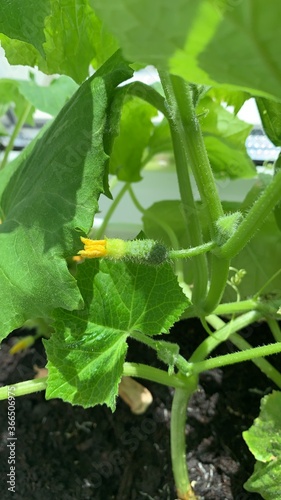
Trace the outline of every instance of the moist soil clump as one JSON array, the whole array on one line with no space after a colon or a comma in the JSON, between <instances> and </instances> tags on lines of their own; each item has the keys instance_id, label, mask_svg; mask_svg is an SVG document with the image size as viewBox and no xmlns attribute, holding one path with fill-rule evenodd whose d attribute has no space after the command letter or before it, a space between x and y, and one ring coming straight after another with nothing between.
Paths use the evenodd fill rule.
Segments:
<instances>
[{"instance_id":1,"label":"moist soil clump","mask_svg":"<svg viewBox=\"0 0 281 500\"><path fill-rule=\"evenodd\" d=\"M8 470L7 427L7 401L0 401L0 445L1 499L39 500L85 500L175 500L176 496L171 468L169 434L170 414L173 392L170 388L146 381L140 381L152 392L154 400L144 416L133 415L123 401L119 399L114 415L105 405L85 410L56 399L45 401L43 392L16 398L16 493L8 492L7 477ZM273 383L262 374L253 363L248 362L203 373L200 378L199 390L194 394L189 406L186 428L187 454L190 475L196 493L202 500L260 500L262 496L246 492L242 485L253 472L254 460L242 437L242 432L250 427L258 414L261 397L275 388ZM16 337L22 336L25 331L16 331L11 334L3 344L0 353L0 385L12 384L35 377L34 366L44 367L46 362L43 346L39 341L26 352L11 357L8 352ZM181 344L181 354L187 358L206 336L198 320L188 320L176 324L170 335L162 338ZM156 367L164 368L153 351L138 343L130 341L127 361L146 363ZM250 326L242 334L254 346L271 342L272 338L267 326L263 323ZM235 349L228 341L212 354L225 354ZM281 366L281 356L272 356L271 361L277 368Z\"/></svg>"}]
</instances>

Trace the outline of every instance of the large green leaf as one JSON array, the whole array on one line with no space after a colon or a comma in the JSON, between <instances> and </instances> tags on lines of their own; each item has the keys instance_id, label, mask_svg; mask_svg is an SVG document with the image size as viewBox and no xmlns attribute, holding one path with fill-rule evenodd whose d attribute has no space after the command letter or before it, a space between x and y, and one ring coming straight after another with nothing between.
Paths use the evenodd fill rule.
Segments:
<instances>
[{"instance_id":1,"label":"large green leaf","mask_svg":"<svg viewBox=\"0 0 281 500\"><path fill-rule=\"evenodd\" d=\"M5 0L1 3L0 40L6 52L6 56L11 64L23 64L38 67L47 74L58 73L70 76L79 83L89 74L89 66L93 58L98 65L103 63L118 47L112 35L106 32L102 22L95 14L89 5L87 0L64 0L63 2L55 0L42 0L38 2L34 0L17 0L13 2Z\"/></svg>"},{"instance_id":2,"label":"large green leaf","mask_svg":"<svg viewBox=\"0 0 281 500\"><path fill-rule=\"evenodd\" d=\"M44 47L48 68L48 72L53 73L67 74L79 83L88 75L89 65L96 53L95 48L95 37L99 35L98 29L100 28L100 24L92 10L89 6L87 0L65 0L62 2L51 0L52 4L52 15L47 18L45 29L46 43Z\"/></svg>"},{"instance_id":3,"label":"large green leaf","mask_svg":"<svg viewBox=\"0 0 281 500\"><path fill-rule=\"evenodd\" d=\"M9 79L0 79L0 103L4 114L10 108L12 108L17 118L20 118L25 112L30 103L29 99L24 96L20 89L20 82L15 80ZM26 118L25 122L29 124L33 124L33 118L34 106L32 106Z\"/></svg>"},{"instance_id":4,"label":"large green leaf","mask_svg":"<svg viewBox=\"0 0 281 500\"><path fill-rule=\"evenodd\" d=\"M205 0L195 2L191 0L177 0L173 2L166 0L115 0L91 0L91 4L110 30L118 39L126 57L131 60L162 67L169 67L172 73L182 76L188 81L210 85L227 85L233 89L238 88L253 93L281 99L281 63L279 53L279 21L281 14L281 3L277 0L271 0L270 7L262 0L244 0L234 5L230 2Z\"/></svg>"},{"instance_id":5,"label":"large green leaf","mask_svg":"<svg viewBox=\"0 0 281 500\"><path fill-rule=\"evenodd\" d=\"M78 86L72 79L63 75L52 81L49 86L40 86L34 81L20 81L16 82L20 92L35 108L50 114L56 116L66 102L73 94L77 90Z\"/></svg>"},{"instance_id":6,"label":"large green leaf","mask_svg":"<svg viewBox=\"0 0 281 500\"><path fill-rule=\"evenodd\" d=\"M65 258L75 254L79 246L79 235L88 232L92 225L94 215L98 207L97 200L103 189L104 174L108 157L104 149L103 140L107 117L107 109L111 101L115 87L124 79L131 77L132 72L117 53L90 79L83 84L65 106L54 121L35 143L31 144L22 160L15 163L10 173L8 165L0 174L0 183L2 195L0 209L3 222L0 227L0 266L1 338L5 337L11 330L22 325L27 318L49 315L54 307L77 308L82 305L81 297L75 280L68 271Z\"/></svg>"},{"instance_id":7,"label":"large green leaf","mask_svg":"<svg viewBox=\"0 0 281 500\"><path fill-rule=\"evenodd\" d=\"M46 398L59 397L66 401L88 407L105 403L114 411L118 387L122 374L127 347L126 338L135 331L151 335L167 332L186 307L186 301L170 265L166 264L158 267L146 266L136 264L89 261L79 265L77 279L85 305L85 309L70 312L58 309L54 326L56 330L50 340L44 342L47 351L49 376Z\"/></svg>"},{"instance_id":8,"label":"large green leaf","mask_svg":"<svg viewBox=\"0 0 281 500\"><path fill-rule=\"evenodd\" d=\"M3 79L0 80L0 116L5 113L11 107L19 120L25 114L28 107L31 107L25 119L25 123L33 124L33 115L35 108L56 116L65 103L73 94L77 90L78 86L72 79L66 76L61 76L56 79L48 86L39 86L35 81Z\"/></svg>"},{"instance_id":9,"label":"large green leaf","mask_svg":"<svg viewBox=\"0 0 281 500\"><path fill-rule=\"evenodd\" d=\"M38 50L42 57L44 57L43 45L45 41L44 29L45 19L51 12L51 0L30 0L26 1L22 0L1 0L0 32L6 35L7 37L31 44Z\"/></svg>"},{"instance_id":10,"label":"large green leaf","mask_svg":"<svg viewBox=\"0 0 281 500\"><path fill-rule=\"evenodd\" d=\"M257 460L253 474L244 485L246 490L252 492L258 492L266 500L276 500L281 498L280 476L281 474L281 426L280 419L281 397L281 392L273 391L272 393L264 397L261 402L261 409L259 417L256 419L252 427L247 431L243 432L243 437L251 451Z\"/></svg>"},{"instance_id":11,"label":"large green leaf","mask_svg":"<svg viewBox=\"0 0 281 500\"><path fill-rule=\"evenodd\" d=\"M169 0L154 0L153 2L149 0L117 0L113 2L110 0L90 0L90 2L100 18L104 20L105 24L113 34L118 39L123 50L129 60L149 64L164 64L173 54L177 48L183 47L185 42L188 31L192 26L197 11L202 1L184 0L174 0L174 3Z\"/></svg>"},{"instance_id":12,"label":"large green leaf","mask_svg":"<svg viewBox=\"0 0 281 500\"><path fill-rule=\"evenodd\" d=\"M140 172L143 166L143 156L153 129L151 118L157 114L157 111L149 104L137 98L128 97L126 100L123 107L121 116L119 134L114 143L110 160L110 172L116 174L118 178L124 181L135 182L141 180Z\"/></svg>"}]
</instances>

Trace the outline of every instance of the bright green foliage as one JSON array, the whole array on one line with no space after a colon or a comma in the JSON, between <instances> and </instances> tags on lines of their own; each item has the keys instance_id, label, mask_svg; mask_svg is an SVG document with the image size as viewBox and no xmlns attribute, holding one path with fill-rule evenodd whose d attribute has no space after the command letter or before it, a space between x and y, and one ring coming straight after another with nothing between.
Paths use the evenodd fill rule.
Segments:
<instances>
[{"instance_id":1,"label":"bright green foliage","mask_svg":"<svg viewBox=\"0 0 281 500\"><path fill-rule=\"evenodd\" d=\"M261 95L270 95L281 98L281 64L279 54L279 21L281 14L281 5L279 0L271 0L270 8L261 0L237 2L235 6L228 2L212 2L208 0L195 1L189 0L178 0L174 2L159 0L150 1L146 0L91 0L91 4L110 30L118 39L126 57L131 60L162 67L168 64L171 72L193 82L209 85L222 85L249 91ZM222 5L221 11L217 5Z\"/></svg>"},{"instance_id":2,"label":"bright green foliage","mask_svg":"<svg viewBox=\"0 0 281 500\"><path fill-rule=\"evenodd\" d=\"M55 323L56 331L49 340L44 342L47 351L49 376L47 394L47 398L59 397L66 401L86 407L105 402L113 411L127 349L126 338L135 331L151 335L167 332L186 307L186 300L178 284L170 265L166 264L160 267L141 266L136 264L114 263L104 260L100 262L88 261L78 267L77 281L85 304L85 309L69 312L62 310L57 311Z\"/></svg>"},{"instance_id":3,"label":"bright green foliage","mask_svg":"<svg viewBox=\"0 0 281 500\"><path fill-rule=\"evenodd\" d=\"M110 0L90 0L90 3L100 18L103 19L107 27L116 37L120 43L126 57L130 60L148 64L165 65L166 61L171 57L177 48L183 48L188 31L192 27L197 11L202 0L195 2L192 0L175 0L173 3L168 0L155 0L152 2L149 0L117 0L113 2Z\"/></svg>"},{"instance_id":4,"label":"bright green foliage","mask_svg":"<svg viewBox=\"0 0 281 500\"><path fill-rule=\"evenodd\" d=\"M210 2L205 1L193 26L193 30L187 38L184 50L178 50L170 62L170 70L189 80L210 85L228 85L232 89L239 87L258 95L269 94L280 99L281 95L280 86L281 72L280 74L281 65L278 52L279 28L279 17L281 13L281 5L279 0L272 0L269 9L262 0L244 0L233 6L229 2L225 3L224 13L219 13L217 7Z\"/></svg>"},{"instance_id":5,"label":"bright green foliage","mask_svg":"<svg viewBox=\"0 0 281 500\"><path fill-rule=\"evenodd\" d=\"M52 81L49 86L39 86L33 81L18 81L19 91L35 108L50 114L56 116L66 102L78 88L78 85L69 77L63 75Z\"/></svg>"},{"instance_id":6,"label":"bright green foliage","mask_svg":"<svg viewBox=\"0 0 281 500\"><path fill-rule=\"evenodd\" d=\"M229 88L219 87L214 87L210 89L209 94L218 102L227 104L228 106L232 106L234 110L234 114L236 115L243 105L252 95L244 91L238 90L230 90Z\"/></svg>"},{"instance_id":7,"label":"bright green foliage","mask_svg":"<svg viewBox=\"0 0 281 500\"><path fill-rule=\"evenodd\" d=\"M255 421L252 427L247 431L243 432L243 436L250 450L257 460L253 474L244 485L246 490L252 492L258 492L266 500L276 500L281 498L281 488L280 484L281 468L281 424L280 419L281 397L281 392L273 391L272 394L266 396L262 399L260 415Z\"/></svg>"},{"instance_id":8,"label":"bright green foliage","mask_svg":"<svg viewBox=\"0 0 281 500\"><path fill-rule=\"evenodd\" d=\"M0 175L1 195L1 217L3 221L0 227L0 268L1 335L2 339L13 329L20 326L31 317L48 316L54 307L64 307L72 310L83 305L75 280L68 271L65 258L75 255L80 244L79 235L89 231L98 207L97 200L103 190L104 176L108 157L104 150L103 138L107 117L106 112L116 85L131 75L131 71L117 53L113 58L79 88L44 134L23 155L22 163L19 159L10 172L8 166Z\"/></svg>"},{"instance_id":9,"label":"bright green foliage","mask_svg":"<svg viewBox=\"0 0 281 500\"><path fill-rule=\"evenodd\" d=\"M92 10L89 6L87 0L68 0L61 2L51 0L52 8L52 15L46 19L45 31L46 43L44 47L49 73L56 73L65 74L70 76L76 81L81 83L88 74L88 69L91 62L95 55L95 37L99 34L100 24Z\"/></svg>"},{"instance_id":10,"label":"bright green foliage","mask_svg":"<svg viewBox=\"0 0 281 500\"><path fill-rule=\"evenodd\" d=\"M32 116L36 108L54 116L57 115L65 103L73 94L77 90L78 86L70 77L62 76L55 80L48 86L40 86L33 81L4 79L0 79L0 116L6 113L9 108L12 108L18 120L24 114L27 107L32 105L24 123L33 124L33 120Z\"/></svg>"},{"instance_id":11,"label":"bright green foliage","mask_svg":"<svg viewBox=\"0 0 281 500\"><path fill-rule=\"evenodd\" d=\"M0 34L0 40L6 52L6 56L11 64L24 64L32 66L38 65L39 69L48 74L56 73L65 74L71 77L80 84L89 73L89 66L93 59L98 66L104 62L118 47L112 36L105 31L102 22L98 19L86 0L64 0L63 2L55 0L40 0L40 2L33 0L17 0L12 2L4 0L1 4ZM104 41L102 54L98 51Z\"/></svg>"},{"instance_id":12,"label":"bright green foliage","mask_svg":"<svg viewBox=\"0 0 281 500\"><path fill-rule=\"evenodd\" d=\"M1 115L5 114L8 109L12 108L18 120L19 119L29 104L31 104L28 98L23 95L20 88L20 82L15 80L7 79L0 79L0 101L1 105L0 114ZM34 110L34 106L32 106L30 110L26 119L26 123L31 124L34 122L32 117Z\"/></svg>"},{"instance_id":13,"label":"bright green foliage","mask_svg":"<svg viewBox=\"0 0 281 500\"><path fill-rule=\"evenodd\" d=\"M120 180L134 182L141 180L140 172L143 166L143 160L144 152L153 129L151 118L157 114L157 111L149 104L136 98L128 98L123 106L121 117L119 135L115 139L110 160L110 172L116 174Z\"/></svg>"},{"instance_id":14,"label":"bright green foliage","mask_svg":"<svg viewBox=\"0 0 281 500\"><path fill-rule=\"evenodd\" d=\"M26 1L22 0L1 0L1 7L0 32L10 38L33 45L42 57L44 57L44 52L43 45L45 41L44 28L45 18L51 14L51 0L30 0Z\"/></svg>"},{"instance_id":15,"label":"bright green foliage","mask_svg":"<svg viewBox=\"0 0 281 500\"><path fill-rule=\"evenodd\" d=\"M199 103L196 109L198 115L202 114L200 120L204 137L205 144L213 171L215 175L223 177L225 176L231 178L252 177L257 173L253 163L246 153L245 141L249 134L252 127L248 124L234 116L220 105L214 101L209 96L205 96Z\"/></svg>"}]
</instances>

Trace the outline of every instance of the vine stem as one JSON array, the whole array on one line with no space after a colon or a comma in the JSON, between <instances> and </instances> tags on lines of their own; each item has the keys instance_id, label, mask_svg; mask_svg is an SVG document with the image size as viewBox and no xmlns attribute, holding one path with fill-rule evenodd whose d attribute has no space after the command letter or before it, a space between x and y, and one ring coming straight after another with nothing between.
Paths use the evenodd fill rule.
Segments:
<instances>
[{"instance_id":1,"label":"vine stem","mask_svg":"<svg viewBox=\"0 0 281 500\"><path fill-rule=\"evenodd\" d=\"M25 395L44 390L47 388L47 377L41 377L43 378L34 379L18 383L12 385L6 386L0 388L0 400L4 400L8 398L8 392L9 388L13 387L13 395L17 397Z\"/></svg>"},{"instance_id":2,"label":"vine stem","mask_svg":"<svg viewBox=\"0 0 281 500\"><path fill-rule=\"evenodd\" d=\"M192 222L190 230L191 240L191 246L203 245L202 236L198 215L191 188L187 198L187 191L186 176L190 185L188 165L191 167L200 195L203 204L207 209L211 239L216 240L216 221L224 214L205 146L202 133L195 109L191 87L188 83L178 76L170 75L165 72L159 72L160 77L169 107L169 120L174 148L180 191L184 206L188 207L187 220L192 215ZM206 281L208 277L206 257L196 256L194 260L195 266L194 279L193 283L194 287L193 300L195 315L203 316L211 313L220 302L228 278L229 260L226 256L212 255L210 268L211 272L209 289L207 294ZM182 151L183 159L177 160L177 151ZM190 199L194 201L190 212ZM187 175L185 175L184 169L187 169ZM204 264L204 268L199 267Z\"/></svg>"},{"instance_id":3,"label":"vine stem","mask_svg":"<svg viewBox=\"0 0 281 500\"><path fill-rule=\"evenodd\" d=\"M165 93L167 110L166 114L169 124L174 153L179 188L189 241L190 246L195 247L203 244L202 233L197 210L191 186L189 170L189 159L188 150L186 142L186 135L179 110L179 107L173 85L173 78L167 71L159 71L159 76ZM195 304L202 300L202 298L206 296L208 280L208 270L206 256L202 254L195 257L193 261L193 284L192 299Z\"/></svg>"},{"instance_id":4,"label":"vine stem","mask_svg":"<svg viewBox=\"0 0 281 500\"><path fill-rule=\"evenodd\" d=\"M281 342L281 331L278 323L275 319L269 318L268 317L267 322L269 327L276 342Z\"/></svg>"},{"instance_id":5,"label":"vine stem","mask_svg":"<svg viewBox=\"0 0 281 500\"><path fill-rule=\"evenodd\" d=\"M8 160L9 154L13 148L15 140L19 133L19 132L26 121L27 118L32 108L32 104L28 103L24 109L15 126L13 132L11 136L8 144L5 150L4 156L0 166L0 170L2 170L5 166Z\"/></svg>"},{"instance_id":6,"label":"vine stem","mask_svg":"<svg viewBox=\"0 0 281 500\"><path fill-rule=\"evenodd\" d=\"M172 75L171 79L173 90L177 103L177 109L183 126L185 143L187 147L187 152L189 161L201 198L203 205L207 207L207 212L211 235L214 239L216 234L215 224L218 218L224 214L212 171L203 138L203 136L195 110L191 88L189 84L180 77Z\"/></svg>"},{"instance_id":7,"label":"vine stem","mask_svg":"<svg viewBox=\"0 0 281 500\"><path fill-rule=\"evenodd\" d=\"M193 363L202 361L217 347L223 342L227 340L232 334L254 322L258 320L262 317L262 313L255 311L250 311L232 320L226 324L221 320L221 327L210 336L204 340L194 352L188 361ZM205 318L208 322L212 321L213 316Z\"/></svg>"},{"instance_id":8,"label":"vine stem","mask_svg":"<svg viewBox=\"0 0 281 500\"><path fill-rule=\"evenodd\" d=\"M123 366L123 376L128 376L137 377L145 379L162 384L167 386L181 389L186 387L187 383L184 379L176 375L170 375L163 370L156 368L143 364L125 362Z\"/></svg>"},{"instance_id":9,"label":"vine stem","mask_svg":"<svg viewBox=\"0 0 281 500\"><path fill-rule=\"evenodd\" d=\"M221 356L217 356L194 364L191 369L191 374L198 374L204 371L213 369L238 363L255 359L274 354L281 352L281 341L276 343L257 347L253 347L249 346L249 348L238 352L227 354ZM278 384L281 388L281 374L279 374L279 382ZM238 339L236 338L236 344Z\"/></svg>"},{"instance_id":10,"label":"vine stem","mask_svg":"<svg viewBox=\"0 0 281 500\"><path fill-rule=\"evenodd\" d=\"M194 256L206 253L216 247L216 243L214 242L210 242L203 244L196 247L192 248L177 250L170 250L168 253L168 258L171 259L183 259L190 258Z\"/></svg>"},{"instance_id":11,"label":"vine stem","mask_svg":"<svg viewBox=\"0 0 281 500\"><path fill-rule=\"evenodd\" d=\"M269 363L266 359L260 358L255 358L251 360L261 371L279 387L281 387L281 376L280 372ZM230 342L235 345L238 349L242 350L251 349L253 348L243 337L234 331L229 337ZM217 316L213 314L206 318L209 324L213 326L214 328L223 330L223 328L228 326L222 319ZM216 333L215 331L212 335L214 336ZM210 353L212 349L208 352ZM251 321L254 322L255 320ZM215 348L216 346L212 347Z\"/></svg>"},{"instance_id":12,"label":"vine stem","mask_svg":"<svg viewBox=\"0 0 281 500\"><path fill-rule=\"evenodd\" d=\"M185 429L186 422L187 408L191 395L196 391L198 383L197 376L188 377L189 383L188 388L183 389L181 388L176 389L174 394L171 413L171 425L170 429L171 443L171 456L173 472L178 498L182 500L197 500L191 486L188 474L186 456Z\"/></svg>"}]
</instances>

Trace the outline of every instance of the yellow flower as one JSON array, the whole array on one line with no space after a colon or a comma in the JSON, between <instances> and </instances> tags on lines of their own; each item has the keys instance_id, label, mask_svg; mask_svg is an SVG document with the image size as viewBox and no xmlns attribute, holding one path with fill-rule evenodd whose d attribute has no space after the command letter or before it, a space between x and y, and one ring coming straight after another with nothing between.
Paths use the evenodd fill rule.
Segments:
<instances>
[{"instance_id":1,"label":"yellow flower","mask_svg":"<svg viewBox=\"0 0 281 500\"><path fill-rule=\"evenodd\" d=\"M81 237L80 239L84 245L84 249L79 251L76 261L80 258L94 258L107 257L111 259L120 259L124 256L126 252L127 242L121 239L112 239L96 240L92 240L87 238Z\"/></svg>"},{"instance_id":2,"label":"yellow flower","mask_svg":"<svg viewBox=\"0 0 281 500\"><path fill-rule=\"evenodd\" d=\"M78 253L81 257L88 258L98 258L103 257L107 255L106 242L107 244L106 240L92 240L87 238L81 237L80 239L84 245L84 249L79 251Z\"/></svg>"}]
</instances>

